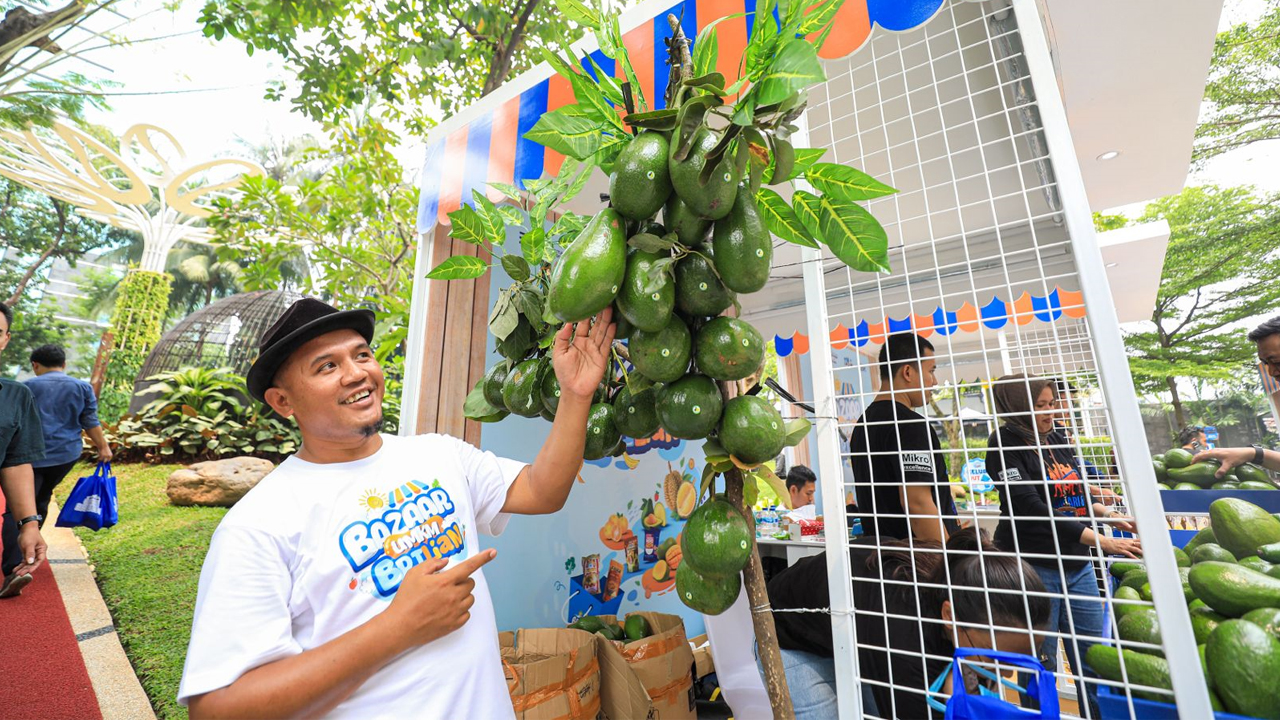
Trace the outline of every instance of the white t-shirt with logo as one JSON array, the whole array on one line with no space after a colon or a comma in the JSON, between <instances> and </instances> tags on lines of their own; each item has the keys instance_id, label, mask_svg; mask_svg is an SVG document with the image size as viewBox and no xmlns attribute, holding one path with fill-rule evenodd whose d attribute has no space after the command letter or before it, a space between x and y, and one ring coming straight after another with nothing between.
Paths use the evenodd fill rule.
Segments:
<instances>
[{"instance_id":1,"label":"white t-shirt with logo","mask_svg":"<svg viewBox=\"0 0 1280 720\"><path fill-rule=\"evenodd\" d=\"M480 550L476 533L499 535L510 517L501 512L509 487L526 464L501 458L446 435L402 437L383 435L383 446L372 456L350 463L313 464L291 456L230 509L214 534L201 574L190 643L179 693L179 702L227 686L251 669L319 646L365 623L388 607L406 571L431 556L450 559L450 567ZM483 572L477 571L470 619L460 630L407 652L381 668L328 717L511 718L513 712L501 664L494 611Z\"/></svg>"}]
</instances>

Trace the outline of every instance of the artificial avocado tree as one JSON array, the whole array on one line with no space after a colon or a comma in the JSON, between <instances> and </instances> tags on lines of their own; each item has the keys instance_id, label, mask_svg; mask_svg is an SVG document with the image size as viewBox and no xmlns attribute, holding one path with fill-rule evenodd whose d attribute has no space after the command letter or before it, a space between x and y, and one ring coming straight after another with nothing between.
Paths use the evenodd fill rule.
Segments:
<instances>
[{"instance_id":1,"label":"artificial avocado tree","mask_svg":"<svg viewBox=\"0 0 1280 720\"><path fill-rule=\"evenodd\" d=\"M470 255L447 258L427 276L434 279L476 278L498 263L515 282L501 292L488 321L499 352L506 360L492 367L466 400L467 417L497 422L509 414L554 418L559 393L548 350L561 323L586 320L609 307L618 325L614 356L588 420L585 460L624 453L623 436L644 438L661 429L676 438L704 441L705 469L693 503L682 502L676 511L687 516L676 579L677 594L686 605L710 616L726 611L745 587L753 610L769 606L750 518L762 482L786 499L785 486L764 463L809 434L806 419L785 420L749 381L763 365L765 339L739 315L738 297L764 288L772 267L773 237L814 249L824 246L856 271L888 271L885 229L858 202L895 191L854 168L819 161L824 151L792 145L809 86L826 80L817 53L843 0L757 4L739 78L729 84L717 68L717 20L704 27L691 47L675 17L667 49L671 68L664 108L651 109L639 89L616 16L597 14L576 0L560 0L559 7L572 21L593 28L602 52L622 68L621 83L586 58L594 73L580 72L578 62L544 50L544 59L571 83L577 103L544 114L524 136L566 156L557 177L525 182L525 190L494 184L512 203L499 206L477 191L472 205L450 214L453 238L483 247L492 260ZM793 716L770 612L751 613L775 717ZM577 196L597 167L609 176L608 205L590 217L563 210L548 224L549 214ZM503 252L507 226L520 230L520 254ZM790 204L769 186L796 183ZM722 475L725 494L713 494Z\"/></svg>"}]
</instances>

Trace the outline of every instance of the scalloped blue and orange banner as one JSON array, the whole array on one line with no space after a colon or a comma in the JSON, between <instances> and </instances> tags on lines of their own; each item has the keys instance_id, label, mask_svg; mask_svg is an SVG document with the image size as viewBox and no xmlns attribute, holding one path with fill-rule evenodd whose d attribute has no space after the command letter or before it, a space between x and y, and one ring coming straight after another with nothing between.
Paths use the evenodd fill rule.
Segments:
<instances>
[{"instance_id":1,"label":"scalloped blue and orange banner","mask_svg":"<svg viewBox=\"0 0 1280 720\"><path fill-rule=\"evenodd\" d=\"M864 346L869 343L882 344L887 335L902 332L914 332L924 337L936 334L948 336L958 332L976 332L984 328L998 331L1012 323L1022 326L1035 321L1050 323L1065 317L1079 319L1086 315L1082 293L1056 288L1046 296L1036 296L1025 291L1011 303L996 296L980 308L967 301L953 311L946 311L940 306L929 314L912 314L900 319L885 315L880 322L870 323L864 319L852 328L839 324L830 333L830 345L832 349ZM810 337L798 332L787 338L775 335L773 341L778 357L807 353L810 348Z\"/></svg>"},{"instance_id":2,"label":"scalloped blue and orange banner","mask_svg":"<svg viewBox=\"0 0 1280 720\"><path fill-rule=\"evenodd\" d=\"M448 214L471 202L473 190L485 193L496 203L503 196L486 184L501 183L524 188L524 181L557 174L565 157L523 137L543 114L576 102L568 79L553 74L515 95L499 91L483 99L457 117L470 118L464 123L447 121L430 137L422 173L418 226L422 233L435 224L449 225ZM631 13L622 18L635 24L623 33L623 40L650 110L662 109L668 82L665 42L673 33L666 19L668 13L680 18L684 34L692 40L701 28L719 18L742 14L717 25L718 71L731 79L739 77L739 64L751 35L757 0L681 0L638 22ZM846 0L836 15L833 28L818 55L831 60L847 56L863 47L876 27L892 31L906 31L922 26L937 14L946 0ZM602 71L621 79L623 67L598 50L589 54ZM527 83L527 77L547 76L549 68L542 64L509 84L516 86ZM596 72L584 58L583 68L594 77Z\"/></svg>"}]
</instances>

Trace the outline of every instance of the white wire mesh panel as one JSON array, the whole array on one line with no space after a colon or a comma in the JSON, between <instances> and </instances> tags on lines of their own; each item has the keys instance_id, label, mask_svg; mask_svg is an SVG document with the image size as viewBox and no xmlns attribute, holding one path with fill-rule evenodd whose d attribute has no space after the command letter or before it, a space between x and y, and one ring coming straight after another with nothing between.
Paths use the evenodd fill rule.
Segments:
<instances>
[{"instance_id":1,"label":"white wire mesh panel","mask_svg":"<svg viewBox=\"0 0 1280 720\"><path fill-rule=\"evenodd\" d=\"M956 645L1037 654L1054 673L1066 713L1097 718L1097 688L1108 686L1110 717L1135 716L1134 691L1172 701L1172 692L1145 686L1123 660L1121 682L1095 678L1082 657L1095 644L1117 644L1110 565L1138 547L1124 531L1126 484L1115 463L1110 409L1081 292L1082 286L1014 13L1000 4L950 1L925 28L905 34L879 33L863 51L826 65L829 81L811 94L808 118L810 144L829 149L823 160L856 166L900 191L867 204L889 234L891 275L858 273L825 255L820 275L826 328L852 328L851 340L873 354L897 326L913 328L889 344L877 396L856 421L841 420L840 464L853 468L852 491L866 536L849 542L858 677L865 717L940 717L951 688L950 662ZM963 664L966 685L1018 702L1022 676L1001 675L1012 667L986 660ZM972 457L985 457L997 505L976 502L974 488L960 497L957 466ZM856 367L836 367L813 381L819 387L857 387ZM836 393L834 403L847 406L867 396ZM934 394L950 396L951 411L941 411ZM1158 654L1159 644L1127 646ZM1151 583L1179 583L1178 578L1151 578ZM982 421L964 422L964 408ZM815 341L813 353L830 352Z\"/></svg>"}]
</instances>

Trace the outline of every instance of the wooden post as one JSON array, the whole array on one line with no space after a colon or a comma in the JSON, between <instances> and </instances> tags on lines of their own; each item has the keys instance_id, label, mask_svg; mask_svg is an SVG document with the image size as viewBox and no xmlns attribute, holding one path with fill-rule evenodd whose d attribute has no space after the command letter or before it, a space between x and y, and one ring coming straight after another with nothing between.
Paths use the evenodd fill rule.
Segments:
<instances>
[{"instance_id":1,"label":"wooden post","mask_svg":"<svg viewBox=\"0 0 1280 720\"><path fill-rule=\"evenodd\" d=\"M100 397L102 387L105 381L106 372L114 346L114 335L109 329L102 334L99 348L91 374L90 383L96 397Z\"/></svg>"},{"instance_id":2,"label":"wooden post","mask_svg":"<svg viewBox=\"0 0 1280 720\"><path fill-rule=\"evenodd\" d=\"M743 582L746 593L766 688L775 720L794 720L795 716L781 657L772 610L769 602L760 555L752 532L750 559L743 571ZM736 468L724 474L728 501L741 512L754 532L753 512L745 503L742 471ZM722 382L720 386L726 403L737 394L737 382Z\"/></svg>"}]
</instances>

